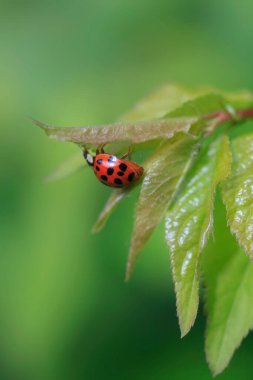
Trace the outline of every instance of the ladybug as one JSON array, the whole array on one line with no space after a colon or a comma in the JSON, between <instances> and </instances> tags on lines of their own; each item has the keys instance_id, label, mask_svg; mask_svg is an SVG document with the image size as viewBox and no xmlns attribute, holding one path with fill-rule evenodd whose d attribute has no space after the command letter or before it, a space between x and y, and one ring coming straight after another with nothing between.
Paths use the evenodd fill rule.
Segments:
<instances>
[{"instance_id":1,"label":"ladybug","mask_svg":"<svg viewBox=\"0 0 253 380\"><path fill-rule=\"evenodd\" d=\"M136 163L132 161L124 159L130 156L131 152L130 150L120 158L110 154L104 152L103 147L106 145L104 144L97 148L95 156L92 156L85 148L83 155L89 165L93 167L94 172L99 181L108 186L113 187L119 188L128 187L137 182L142 175L144 171L144 169Z\"/></svg>"}]
</instances>

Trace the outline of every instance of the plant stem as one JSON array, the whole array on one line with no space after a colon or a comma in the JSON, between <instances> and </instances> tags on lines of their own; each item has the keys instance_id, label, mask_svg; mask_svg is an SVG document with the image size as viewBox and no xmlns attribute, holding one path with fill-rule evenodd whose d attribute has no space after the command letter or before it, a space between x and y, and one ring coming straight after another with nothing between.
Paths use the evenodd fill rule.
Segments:
<instances>
[{"instance_id":1,"label":"plant stem","mask_svg":"<svg viewBox=\"0 0 253 380\"><path fill-rule=\"evenodd\" d=\"M206 133L209 135L219 126L230 121L235 123L236 124L240 122L244 121L248 119L253 118L253 108L247 108L249 109L236 110L228 111L230 110L225 111L225 110L218 111L204 116L204 119L210 120L209 121Z\"/></svg>"}]
</instances>

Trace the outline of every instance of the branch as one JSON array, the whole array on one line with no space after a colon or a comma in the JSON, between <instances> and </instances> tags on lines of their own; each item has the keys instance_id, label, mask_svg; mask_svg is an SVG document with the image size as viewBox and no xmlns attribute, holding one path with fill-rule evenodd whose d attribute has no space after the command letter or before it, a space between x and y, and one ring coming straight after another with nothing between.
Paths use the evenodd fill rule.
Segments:
<instances>
[{"instance_id":1,"label":"branch","mask_svg":"<svg viewBox=\"0 0 253 380\"><path fill-rule=\"evenodd\" d=\"M236 124L240 122L244 121L248 119L253 118L253 108L249 108L247 109L237 110L237 111L233 109L229 109L225 111L223 110L212 113L204 116L204 119L210 120L210 124L207 129L207 134L209 135L219 126L225 123L226 122L233 122Z\"/></svg>"}]
</instances>

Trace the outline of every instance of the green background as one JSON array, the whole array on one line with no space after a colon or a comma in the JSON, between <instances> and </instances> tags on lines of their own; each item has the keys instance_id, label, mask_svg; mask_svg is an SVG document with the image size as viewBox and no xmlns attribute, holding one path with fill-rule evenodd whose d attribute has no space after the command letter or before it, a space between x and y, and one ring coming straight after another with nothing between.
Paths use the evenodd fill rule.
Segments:
<instances>
[{"instance_id":1,"label":"green background","mask_svg":"<svg viewBox=\"0 0 253 380\"><path fill-rule=\"evenodd\" d=\"M45 185L42 180L59 163L78 151L74 145L62 144L50 140L29 121L30 115L48 123L68 126L96 124L114 121L139 99L158 86L170 81L190 85L209 84L228 90L253 89L252 69L253 65L253 4L251 0L200 1L136 0L85 0L60 1L2 0L0 4L0 150L1 154L0 261L0 379L30 379L159 379L212 379L203 355L205 319L202 305L196 325L187 337L181 340L176 317L175 301L169 266L169 256L164 244L162 227L158 229L140 257L133 278L129 284L124 284L124 272L133 221L135 195L124 201L101 234L91 235L90 230L111 190L97 183L92 171L87 170L56 183ZM251 335L236 354L229 368L221 375L221 379L253 379L252 357L253 341Z\"/></svg>"}]
</instances>

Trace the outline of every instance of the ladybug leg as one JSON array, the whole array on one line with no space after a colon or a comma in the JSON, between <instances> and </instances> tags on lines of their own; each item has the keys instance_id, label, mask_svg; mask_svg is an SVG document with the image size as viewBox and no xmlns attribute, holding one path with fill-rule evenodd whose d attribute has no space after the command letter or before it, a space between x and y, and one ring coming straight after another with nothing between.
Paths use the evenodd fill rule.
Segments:
<instances>
[{"instance_id":1,"label":"ladybug leg","mask_svg":"<svg viewBox=\"0 0 253 380\"><path fill-rule=\"evenodd\" d=\"M96 150L96 154L97 156L100 152L100 145L99 145Z\"/></svg>"},{"instance_id":2,"label":"ladybug leg","mask_svg":"<svg viewBox=\"0 0 253 380\"><path fill-rule=\"evenodd\" d=\"M129 157L127 158L131 159L132 149L129 145L129 147L128 152L124 154L121 158L122 159Z\"/></svg>"},{"instance_id":3,"label":"ladybug leg","mask_svg":"<svg viewBox=\"0 0 253 380\"><path fill-rule=\"evenodd\" d=\"M106 144L107 143L104 143L102 144L100 150L101 148L101 153L104 153L104 149L103 149Z\"/></svg>"},{"instance_id":4,"label":"ladybug leg","mask_svg":"<svg viewBox=\"0 0 253 380\"><path fill-rule=\"evenodd\" d=\"M99 145L96 150L96 155L98 155L100 153L104 153L104 149L103 149L106 144L107 143L103 143Z\"/></svg>"}]
</instances>

